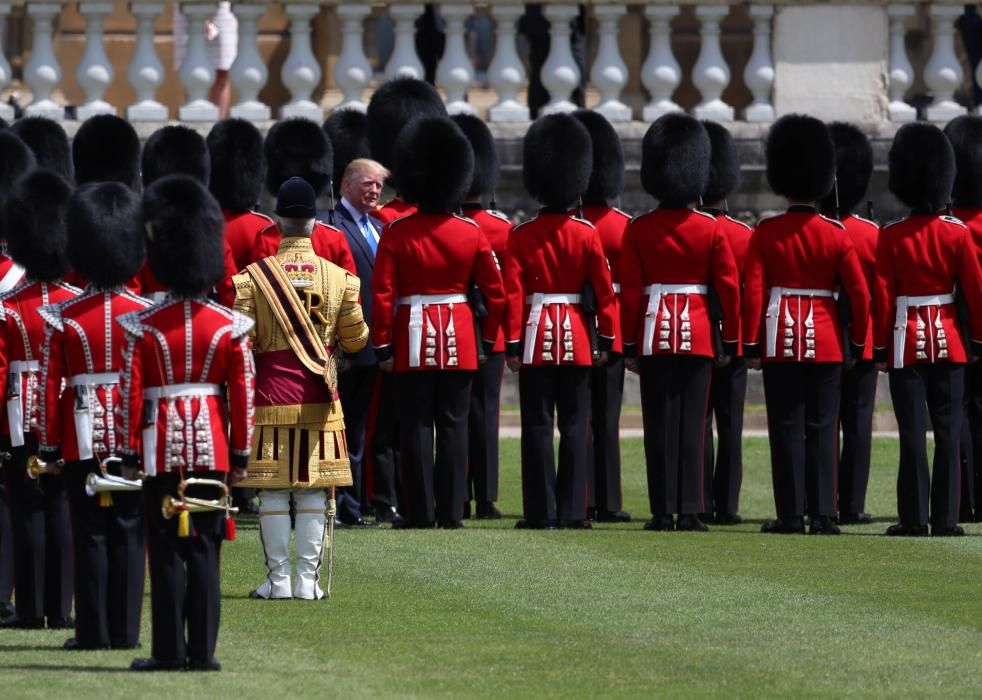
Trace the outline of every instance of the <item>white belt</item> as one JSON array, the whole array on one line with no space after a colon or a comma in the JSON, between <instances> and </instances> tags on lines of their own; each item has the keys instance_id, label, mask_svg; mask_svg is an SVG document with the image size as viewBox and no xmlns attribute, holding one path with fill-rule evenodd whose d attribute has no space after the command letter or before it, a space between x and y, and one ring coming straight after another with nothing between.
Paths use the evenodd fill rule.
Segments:
<instances>
[{"instance_id":1,"label":"white belt","mask_svg":"<svg viewBox=\"0 0 982 700\"><path fill-rule=\"evenodd\" d=\"M221 387L219 384L205 383L184 383L182 384L168 385L148 388L144 389L143 394L144 399L153 400L164 398L175 398L216 396L221 395Z\"/></svg>"},{"instance_id":2,"label":"white belt","mask_svg":"<svg viewBox=\"0 0 982 700\"><path fill-rule=\"evenodd\" d=\"M464 294L456 293L447 294L439 294L413 295L406 297L400 297L397 301L398 305L410 307L409 328L409 367L420 367L423 319L423 305L446 305L456 303L467 303L467 298Z\"/></svg>"},{"instance_id":3,"label":"white belt","mask_svg":"<svg viewBox=\"0 0 982 700\"><path fill-rule=\"evenodd\" d=\"M807 297L834 298L835 294L832 290L826 289L792 288L784 287L772 287L770 293L765 319L766 335L766 357L775 357L777 352L777 340L781 299L788 296Z\"/></svg>"},{"instance_id":4,"label":"white belt","mask_svg":"<svg viewBox=\"0 0 982 700\"><path fill-rule=\"evenodd\" d=\"M612 286L613 291L616 295L621 293L621 284L619 283L613 283Z\"/></svg>"},{"instance_id":5,"label":"white belt","mask_svg":"<svg viewBox=\"0 0 982 700\"><path fill-rule=\"evenodd\" d=\"M71 376L66 381L66 386L74 387L86 385L94 385L92 386L118 384L120 381L120 376L118 372L104 372L102 373L84 373Z\"/></svg>"},{"instance_id":6,"label":"white belt","mask_svg":"<svg viewBox=\"0 0 982 700\"><path fill-rule=\"evenodd\" d=\"M20 375L27 373L40 371L39 361L33 360L14 360L9 362L8 369L8 377L17 384L15 389L16 393L8 398L6 402L8 425L12 446L17 447L24 445L24 407L21 394Z\"/></svg>"},{"instance_id":7,"label":"white belt","mask_svg":"<svg viewBox=\"0 0 982 700\"><path fill-rule=\"evenodd\" d=\"M537 338L539 324L543 307L551 305L564 305L579 304L582 297L578 294L546 293L535 293L526 297L526 303L530 305L530 312L526 323L525 344L523 356L523 362L530 365L533 361L534 349Z\"/></svg>"},{"instance_id":8,"label":"white belt","mask_svg":"<svg viewBox=\"0 0 982 700\"><path fill-rule=\"evenodd\" d=\"M708 286L699 284L651 284L644 287L643 292L648 295L648 302L645 314L644 335L644 343L641 354L648 355L652 354L652 350L660 303L663 296L674 295L708 295Z\"/></svg>"},{"instance_id":9,"label":"white belt","mask_svg":"<svg viewBox=\"0 0 982 700\"><path fill-rule=\"evenodd\" d=\"M19 374L27 372L36 372L40 371L39 361L35 360L15 360L9 362L8 369L8 374Z\"/></svg>"},{"instance_id":10,"label":"white belt","mask_svg":"<svg viewBox=\"0 0 982 700\"><path fill-rule=\"evenodd\" d=\"M896 314L893 340L894 344L894 360L893 367L898 369L904 367L908 312L909 308L950 305L955 302L954 293L947 294L920 296L897 296L896 301Z\"/></svg>"}]
</instances>

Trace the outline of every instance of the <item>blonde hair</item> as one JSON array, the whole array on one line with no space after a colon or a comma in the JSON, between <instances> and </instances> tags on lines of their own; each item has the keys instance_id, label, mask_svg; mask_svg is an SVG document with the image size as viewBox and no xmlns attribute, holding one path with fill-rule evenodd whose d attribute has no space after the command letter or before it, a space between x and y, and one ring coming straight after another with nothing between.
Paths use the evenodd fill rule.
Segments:
<instances>
[{"instance_id":1,"label":"blonde hair","mask_svg":"<svg viewBox=\"0 0 982 700\"><path fill-rule=\"evenodd\" d=\"M378 174L385 180L389 178L391 174L387 168L377 161L367 158L358 158L353 160L346 166L342 179L342 183L348 181L356 175L360 173L370 172Z\"/></svg>"}]
</instances>

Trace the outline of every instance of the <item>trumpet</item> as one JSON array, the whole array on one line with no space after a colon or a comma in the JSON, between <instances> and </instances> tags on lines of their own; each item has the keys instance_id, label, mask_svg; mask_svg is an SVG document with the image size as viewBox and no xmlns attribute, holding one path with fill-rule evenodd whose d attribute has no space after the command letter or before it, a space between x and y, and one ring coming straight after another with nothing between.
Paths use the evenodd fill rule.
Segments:
<instances>
[{"instance_id":1,"label":"trumpet","mask_svg":"<svg viewBox=\"0 0 982 700\"><path fill-rule=\"evenodd\" d=\"M169 520L183 512L194 513L194 512L223 511L227 514L238 513L238 508L230 505L228 487L224 482L212 479L196 478L190 478L179 482L177 497L167 495L162 498L162 514L164 518ZM213 500L185 496L185 488L192 485L207 486L219 489L220 497Z\"/></svg>"},{"instance_id":2,"label":"trumpet","mask_svg":"<svg viewBox=\"0 0 982 700\"><path fill-rule=\"evenodd\" d=\"M28 477L36 480L40 476L46 474L50 474L54 475L61 474L64 461L60 459L52 463L43 462L38 456L33 455L27 459L26 472Z\"/></svg>"},{"instance_id":3,"label":"trumpet","mask_svg":"<svg viewBox=\"0 0 982 700\"><path fill-rule=\"evenodd\" d=\"M131 480L108 473L108 464L122 461L117 457L109 457L100 463L100 472L92 472L87 476L85 490L90 497L114 491L137 491L142 489L142 473L138 474L139 479Z\"/></svg>"}]
</instances>

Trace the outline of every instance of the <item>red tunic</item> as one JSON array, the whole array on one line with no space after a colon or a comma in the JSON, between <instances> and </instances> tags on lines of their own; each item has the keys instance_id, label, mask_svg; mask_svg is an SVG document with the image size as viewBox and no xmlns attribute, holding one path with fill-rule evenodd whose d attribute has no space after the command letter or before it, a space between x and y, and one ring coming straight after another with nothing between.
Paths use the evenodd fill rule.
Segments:
<instances>
[{"instance_id":1,"label":"red tunic","mask_svg":"<svg viewBox=\"0 0 982 700\"><path fill-rule=\"evenodd\" d=\"M620 307L621 280L620 267L620 260L624 234L632 218L627 214L613 207L593 205L583 207L584 218L592 223L600 236L602 245L610 270L612 285L615 293L614 308L615 325L612 352L623 353L623 336L621 328Z\"/></svg>"},{"instance_id":2,"label":"red tunic","mask_svg":"<svg viewBox=\"0 0 982 700\"><path fill-rule=\"evenodd\" d=\"M417 370L448 369L473 370L477 368L477 342L472 311L466 302L423 301L415 310L421 314L418 330L411 328L412 305L398 302L416 295L466 295L472 284L476 284L484 296L488 312L481 325L482 336L491 343L497 335L504 307L504 295L500 273L490 243L473 220L449 214L418 213L398 220L387 227L378 247L373 276L373 302L372 343L377 350L392 347L397 372ZM412 366L415 352L419 356L418 366Z\"/></svg>"},{"instance_id":3,"label":"red tunic","mask_svg":"<svg viewBox=\"0 0 982 700\"><path fill-rule=\"evenodd\" d=\"M723 315L723 338L728 354L735 353L740 334L740 281L738 269L728 239L719 223L713 216L689 208L677 209L658 208L633 220L625 233L621 260L622 298L622 326L629 355L687 355L714 358L717 354L712 335L712 324L709 308L708 287L711 283L720 299ZM663 286L654 300L646 290L650 284ZM687 292L672 289L686 286L706 289L702 291Z\"/></svg>"},{"instance_id":4,"label":"red tunic","mask_svg":"<svg viewBox=\"0 0 982 700\"><path fill-rule=\"evenodd\" d=\"M968 227L970 231L977 250L980 263L982 263L982 208L953 207L952 209L954 217L959 219Z\"/></svg>"},{"instance_id":5,"label":"red tunic","mask_svg":"<svg viewBox=\"0 0 982 700\"><path fill-rule=\"evenodd\" d=\"M42 307L40 312L48 331L42 368L41 453L44 461L55 461L59 456L68 461L115 455L123 445L115 411L121 404L119 377L124 365L125 333L116 320L119 316L146 308L150 302L127 291L104 291L89 289L80 295L58 304ZM89 433L87 444L79 445L79 429L84 434ZM77 410L87 406L87 411Z\"/></svg>"},{"instance_id":6,"label":"red tunic","mask_svg":"<svg viewBox=\"0 0 982 700\"><path fill-rule=\"evenodd\" d=\"M500 270L504 268L507 253L508 239L512 226L510 219L501 212L479 208L469 209L465 206L463 214L478 224L488 240L492 248ZM504 352L504 329L499 327L493 350L493 352Z\"/></svg>"},{"instance_id":7,"label":"red tunic","mask_svg":"<svg viewBox=\"0 0 982 700\"><path fill-rule=\"evenodd\" d=\"M842 221L854 244L864 274L869 298L872 299L872 291L874 286L876 250L879 228L874 222L855 215L849 215ZM868 326L864 348L862 357L856 359L867 360L873 360L873 326L871 322Z\"/></svg>"},{"instance_id":8,"label":"red tunic","mask_svg":"<svg viewBox=\"0 0 982 700\"><path fill-rule=\"evenodd\" d=\"M888 359L890 367L896 367L894 340L897 318L897 297L928 297L952 294L957 281L971 311L971 332L973 343L982 340L982 274L979 264L977 249L967 226L958 219L934 214L917 214L888 225L881 230L877 247L874 295L874 343L880 359ZM903 354L903 365L948 361L964 364L968 357L955 303L931 303L923 299L923 305L909 307L906 314Z\"/></svg>"},{"instance_id":9,"label":"red tunic","mask_svg":"<svg viewBox=\"0 0 982 700\"><path fill-rule=\"evenodd\" d=\"M338 229L317 220L311 239L312 245L316 255L344 268L353 275L357 275L357 268L344 233ZM276 254L282 237L277 224L272 224L261 230L257 236L252 252L252 256L248 264Z\"/></svg>"},{"instance_id":10,"label":"red tunic","mask_svg":"<svg viewBox=\"0 0 982 700\"><path fill-rule=\"evenodd\" d=\"M4 254L0 253L0 294L6 293L18 285L23 279L25 275L24 268L16 264L8 257Z\"/></svg>"},{"instance_id":11,"label":"red tunic","mask_svg":"<svg viewBox=\"0 0 982 700\"><path fill-rule=\"evenodd\" d=\"M533 365L565 365L588 366L593 363L587 319L579 303L544 303L537 315L532 313L536 295L558 295L579 296L587 282L592 286L597 302L597 326L600 350L610 350L616 333L615 300L609 269L600 237L591 223L564 212L541 212L538 216L515 227L510 236L504 277L507 296L505 327L506 351L514 355L519 355L523 341L530 341L534 328L534 343L524 350L523 362Z\"/></svg>"},{"instance_id":12,"label":"red tunic","mask_svg":"<svg viewBox=\"0 0 982 700\"><path fill-rule=\"evenodd\" d=\"M142 444L143 466L147 474L193 471L228 471L229 467L246 467L250 453L255 415L253 402L255 375L248 337L251 320L206 299L168 299L145 310L121 316L117 320L126 331L128 338L127 355L122 380L123 401L122 422L125 444L121 452L126 463L138 464L138 451Z\"/></svg>"},{"instance_id":13,"label":"red tunic","mask_svg":"<svg viewBox=\"0 0 982 700\"><path fill-rule=\"evenodd\" d=\"M870 307L861 265L853 243L842 224L819 214L810 206L793 206L787 213L761 220L751 239L745 264L743 315L744 350L748 357L760 357L766 362L843 362L842 335L836 299L831 296L841 284L848 294L852 311L852 341L859 357L866 338ZM770 315L776 336L773 356L767 346L766 315ZM813 290L829 295L784 293L775 296L777 288L788 290Z\"/></svg>"},{"instance_id":14,"label":"red tunic","mask_svg":"<svg viewBox=\"0 0 982 700\"><path fill-rule=\"evenodd\" d=\"M233 274L244 270L246 266L252 262L251 257L259 232L275 223L269 217L260 213L251 211L239 213L223 210L223 215L225 220L224 237L232 259L234 268Z\"/></svg>"},{"instance_id":15,"label":"red tunic","mask_svg":"<svg viewBox=\"0 0 982 700\"><path fill-rule=\"evenodd\" d=\"M385 225L387 225L400 218L416 213L417 209L416 205L408 203L400 199L393 199L373 212L373 216Z\"/></svg>"}]
</instances>

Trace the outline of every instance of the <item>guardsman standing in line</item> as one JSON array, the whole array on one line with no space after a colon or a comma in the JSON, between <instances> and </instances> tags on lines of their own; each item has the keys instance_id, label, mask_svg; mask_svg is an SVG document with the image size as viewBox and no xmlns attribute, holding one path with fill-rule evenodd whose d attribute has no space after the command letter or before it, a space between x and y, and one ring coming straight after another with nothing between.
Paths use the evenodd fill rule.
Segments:
<instances>
[{"instance_id":1,"label":"guardsman standing in line","mask_svg":"<svg viewBox=\"0 0 982 700\"><path fill-rule=\"evenodd\" d=\"M743 422L747 384L747 366L740 346L728 364L713 366L709 408L707 412L704 492L707 514L716 525L736 525L742 522L739 512L739 499L743 476L742 453ZM727 197L738 189L740 181L740 165L734 142L728 130L716 122L704 121L703 125L712 143L709 176L700 211L714 216L730 245L741 280L747 251L753 228L727 215ZM712 322L718 325L721 320L721 309L713 309L720 302L714 291L710 297ZM715 414L718 447L714 458L712 421Z\"/></svg>"},{"instance_id":2,"label":"guardsman standing in line","mask_svg":"<svg viewBox=\"0 0 982 700\"><path fill-rule=\"evenodd\" d=\"M470 502L475 501L474 513L477 519L500 519L501 515L496 506L499 490L499 427L501 387L505 363L503 330L499 329L494 345L485 362L478 368L472 385L469 418L470 431L468 469L468 493L463 516L469 519L471 512ZM484 121L473 115L460 114L452 117L468 139L474 152L474 175L462 207L463 214L478 224L491 245L499 267L503 267L507 254L508 237L512 227L510 219L502 213L494 209L494 195L499 179L500 163L494 138ZM483 208L480 197L484 194L491 194L491 208Z\"/></svg>"},{"instance_id":3,"label":"guardsman standing in line","mask_svg":"<svg viewBox=\"0 0 982 700\"><path fill-rule=\"evenodd\" d=\"M62 459L72 518L75 572L75 636L66 641L64 649L134 648L138 644L145 578L144 528L141 492L120 492L89 495L86 488L90 475L121 475L120 467L104 460L118 458L124 445L116 411L121 404L119 381L124 362L125 330L114 320L124 314L145 309L150 302L126 290L125 284L137 274L144 262L145 247L139 196L121 182L83 184L74 194L68 204L68 257L76 274L90 282L81 295L39 309L47 327L42 374L41 436L40 459L50 464Z\"/></svg>"},{"instance_id":4,"label":"guardsman standing in line","mask_svg":"<svg viewBox=\"0 0 982 700\"><path fill-rule=\"evenodd\" d=\"M589 132L577 119L565 113L542 117L532 124L524 139L523 168L525 186L531 196L544 205L536 217L515 227L510 236L504 277L508 300L505 321L506 362L510 370L519 372L522 439L523 518L516 523L517 529L592 528L587 516L587 471L590 465L586 438L589 430L591 367L606 363L615 337L615 299L601 238L592 224L570 213L588 187L592 168L592 145ZM560 438L557 471L553 441L557 413ZM595 309L584 308L595 300Z\"/></svg>"},{"instance_id":5,"label":"guardsman standing in line","mask_svg":"<svg viewBox=\"0 0 982 700\"><path fill-rule=\"evenodd\" d=\"M234 523L224 505L228 503L228 487L246 477L254 420L254 372L248 334L252 321L208 299L206 295L223 278L223 216L218 204L202 183L186 175L159 178L143 195L142 210L149 264L154 277L169 290L164 300L144 310L119 317L117 321L126 331L128 340L121 386L124 396L122 411L124 475L131 478L142 463L151 587L152 657L134 660L130 668L139 671L172 670L212 671L221 669L215 654L221 606L220 557L222 540L234 538ZM203 506L190 506L188 499L201 499Z\"/></svg>"},{"instance_id":6,"label":"guardsman standing in line","mask_svg":"<svg viewBox=\"0 0 982 700\"><path fill-rule=\"evenodd\" d=\"M645 530L707 531L699 515L707 511L703 490L705 427L714 358L723 365L735 354L739 335L740 281L729 240L714 217L693 208L706 189L711 157L711 141L702 123L686 114L669 114L654 122L643 139L641 177L644 189L659 200L658 208L633 220L625 234L621 260L624 345L630 368L640 372L651 521L645 524ZM709 284L716 290L722 309L722 344L716 347L708 303Z\"/></svg>"},{"instance_id":7,"label":"guardsman standing in line","mask_svg":"<svg viewBox=\"0 0 982 700\"><path fill-rule=\"evenodd\" d=\"M777 519L763 523L762 533L805 533L804 515L809 514L811 535L837 535L835 486L839 408L843 365L842 331L835 294L838 287L849 296L851 312L851 358L861 357L867 333L869 305L862 268L851 239L840 222L819 215L815 204L833 189L835 170L835 147L826 125L813 117L788 114L772 126L766 142L767 176L770 186L790 203L786 213L760 221L749 244L744 275L743 330L744 354L753 370L762 365Z\"/></svg>"},{"instance_id":8,"label":"guardsman standing in line","mask_svg":"<svg viewBox=\"0 0 982 700\"><path fill-rule=\"evenodd\" d=\"M505 302L501 276L490 244L477 223L451 213L458 210L472 180L474 158L470 144L457 125L447 117L425 117L413 121L402 130L394 150L395 175L403 196L418 207L417 212L392 222L386 228L379 246L374 275L372 340L382 371L393 371L402 450L403 489L406 493L404 519L394 522L394 528L460 528L467 492L468 414L473 374L478 367L478 343L484 343L485 353L492 348ZM483 295L487 312L478 332L468 295L475 284Z\"/></svg>"},{"instance_id":9,"label":"guardsman standing in line","mask_svg":"<svg viewBox=\"0 0 982 700\"><path fill-rule=\"evenodd\" d=\"M900 459L897 488L899 522L886 530L889 536L927 536L929 522L932 536L959 536L965 533L957 524L959 504L959 441L963 416L966 361L982 353L982 277L972 233L961 220L943 214L951 196L955 175L955 155L951 144L936 126L913 122L898 130L889 154L889 190L912 211L908 217L882 228L878 241L874 295L874 339L876 360L882 369L889 367L890 386L900 437ZM965 337L958 315L956 294L963 294L971 314L971 337ZM934 433L934 467L929 470L926 437L929 416Z\"/></svg>"},{"instance_id":10,"label":"guardsman standing in line","mask_svg":"<svg viewBox=\"0 0 982 700\"><path fill-rule=\"evenodd\" d=\"M838 523L848 525L869 524L873 522L872 516L864 510L871 462L872 428L878 374L873 359L872 324L869 324L862 355L854 358L855 365L843 371L840 416L842 441L838 466ZM836 187L819 204L824 214L841 222L852 240L863 271L869 298L871 298L875 272L876 247L879 228L876 224L855 214L856 209L866 196L873 168L873 154L869 139L855 126L845 123L831 123L829 130L836 148ZM840 310L849 301L840 293Z\"/></svg>"},{"instance_id":11,"label":"guardsman standing in line","mask_svg":"<svg viewBox=\"0 0 982 700\"><path fill-rule=\"evenodd\" d=\"M614 339L607 363L592 369L591 384L591 427L588 454L592 467L588 467L590 519L600 522L630 522L630 515L623 510L619 425L625 375L620 318L620 260L623 237L630 220L628 215L610 204L622 194L624 182L624 161L622 144L619 136L610 123L602 114L588 110L578 110L572 114L589 130L593 147L593 167L588 187L583 196L582 216L594 225L600 237L609 268L614 292Z\"/></svg>"}]
</instances>

